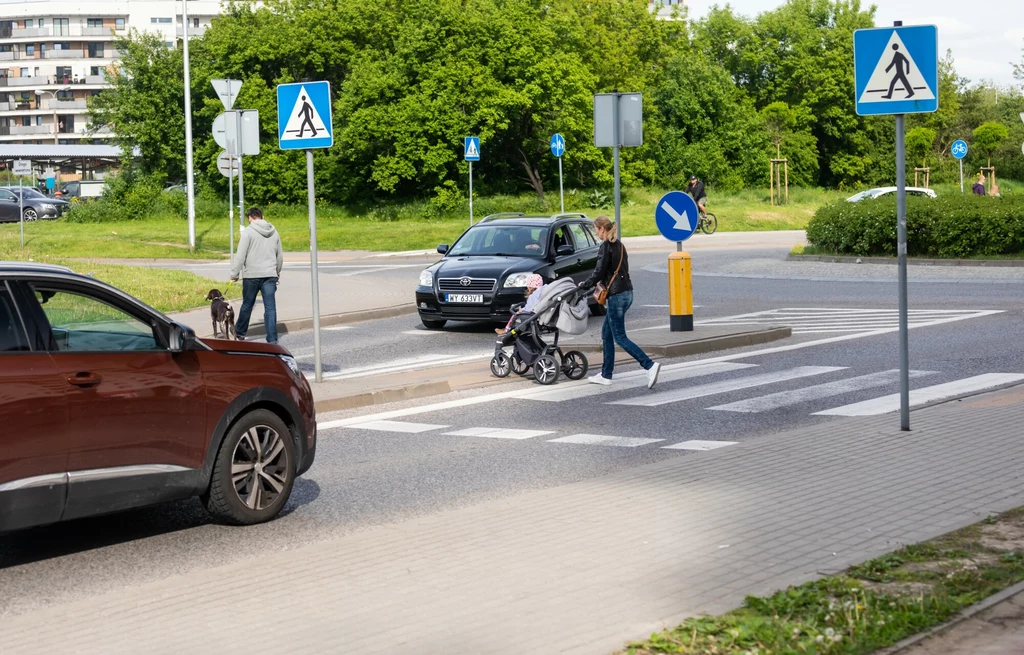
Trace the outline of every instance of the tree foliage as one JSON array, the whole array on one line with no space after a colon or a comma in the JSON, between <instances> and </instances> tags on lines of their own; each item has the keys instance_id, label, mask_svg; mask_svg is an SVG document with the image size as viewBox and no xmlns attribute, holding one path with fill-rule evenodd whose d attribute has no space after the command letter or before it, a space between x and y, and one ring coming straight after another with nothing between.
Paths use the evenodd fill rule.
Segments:
<instances>
[{"instance_id":1,"label":"tree foliage","mask_svg":"<svg viewBox=\"0 0 1024 655\"><path fill-rule=\"evenodd\" d=\"M991 157L993 153L1009 135L1008 127L996 121L988 121L976 128L973 132L973 136L974 144L982 150L988 157L988 165L991 166Z\"/></svg>"}]
</instances>

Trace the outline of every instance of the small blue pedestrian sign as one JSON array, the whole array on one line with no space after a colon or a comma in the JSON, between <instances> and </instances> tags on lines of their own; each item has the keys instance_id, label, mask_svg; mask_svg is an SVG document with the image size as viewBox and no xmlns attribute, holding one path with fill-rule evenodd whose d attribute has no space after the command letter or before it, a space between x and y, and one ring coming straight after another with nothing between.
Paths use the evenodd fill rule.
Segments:
<instances>
[{"instance_id":1,"label":"small blue pedestrian sign","mask_svg":"<svg viewBox=\"0 0 1024 655\"><path fill-rule=\"evenodd\" d=\"M565 149L565 140L562 134L556 133L550 138L550 148L553 155L558 158L563 156Z\"/></svg>"},{"instance_id":2,"label":"small blue pedestrian sign","mask_svg":"<svg viewBox=\"0 0 1024 655\"><path fill-rule=\"evenodd\" d=\"M464 145L464 157L465 161L480 161L480 137L466 137Z\"/></svg>"},{"instance_id":3,"label":"small blue pedestrian sign","mask_svg":"<svg viewBox=\"0 0 1024 655\"><path fill-rule=\"evenodd\" d=\"M656 225L663 236L670 241L679 242L687 240L697 229L699 221L698 209L694 200L686 193L679 191L671 191L663 196L657 203L655 213Z\"/></svg>"},{"instance_id":4,"label":"small blue pedestrian sign","mask_svg":"<svg viewBox=\"0 0 1024 655\"><path fill-rule=\"evenodd\" d=\"M968 152L968 146L966 142L962 140L956 140L951 146L951 153L957 160L965 158Z\"/></svg>"},{"instance_id":5,"label":"small blue pedestrian sign","mask_svg":"<svg viewBox=\"0 0 1024 655\"><path fill-rule=\"evenodd\" d=\"M281 150L300 150L331 147L333 143L333 126L331 114L331 99L329 82L324 81L280 84L277 88L279 135L279 142Z\"/></svg>"},{"instance_id":6,"label":"small blue pedestrian sign","mask_svg":"<svg viewBox=\"0 0 1024 655\"><path fill-rule=\"evenodd\" d=\"M860 115L887 115L935 112L938 108L938 55L937 28L933 26L900 26L855 30L854 37L855 88L856 113Z\"/></svg>"}]
</instances>

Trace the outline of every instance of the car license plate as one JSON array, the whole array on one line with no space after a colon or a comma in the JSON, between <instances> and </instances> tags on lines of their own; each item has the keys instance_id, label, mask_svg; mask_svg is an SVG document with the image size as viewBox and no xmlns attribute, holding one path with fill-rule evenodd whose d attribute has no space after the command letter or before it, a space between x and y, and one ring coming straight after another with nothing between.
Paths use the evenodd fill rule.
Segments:
<instances>
[{"instance_id":1,"label":"car license plate","mask_svg":"<svg viewBox=\"0 0 1024 655\"><path fill-rule=\"evenodd\" d=\"M451 303L484 303L483 294L446 294L446 302Z\"/></svg>"}]
</instances>

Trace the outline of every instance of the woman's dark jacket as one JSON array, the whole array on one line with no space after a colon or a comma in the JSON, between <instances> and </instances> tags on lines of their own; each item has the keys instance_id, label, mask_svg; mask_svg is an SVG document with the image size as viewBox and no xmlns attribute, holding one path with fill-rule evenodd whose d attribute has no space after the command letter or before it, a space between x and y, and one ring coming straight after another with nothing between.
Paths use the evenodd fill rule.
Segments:
<instances>
[{"instance_id":1,"label":"woman's dark jacket","mask_svg":"<svg viewBox=\"0 0 1024 655\"><path fill-rule=\"evenodd\" d=\"M596 267L592 275L581 286L588 289L594 287L599 282L603 282L608 289L609 295L615 295L627 291L632 291L633 288L629 274L629 268L628 255L624 246L619 242L603 241L600 247ZM620 256L622 260L622 265L615 280L608 281L619 266Z\"/></svg>"}]
</instances>

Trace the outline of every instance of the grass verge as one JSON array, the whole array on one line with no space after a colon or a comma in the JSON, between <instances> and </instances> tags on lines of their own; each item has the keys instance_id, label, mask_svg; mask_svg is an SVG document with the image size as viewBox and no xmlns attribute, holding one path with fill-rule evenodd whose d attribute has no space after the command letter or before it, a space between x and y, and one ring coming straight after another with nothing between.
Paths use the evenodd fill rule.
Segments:
<instances>
[{"instance_id":1,"label":"grass verge","mask_svg":"<svg viewBox=\"0 0 1024 655\"><path fill-rule=\"evenodd\" d=\"M789 588L766 598L748 597L741 608L720 616L688 619L674 629L652 635L647 641L631 644L625 652L634 655L715 653L725 655L867 654L951 619L958 611L1024 579L1024 508L1018 508L968 527L849 568L844 573Z\"/></svg>"}]
</instances>

